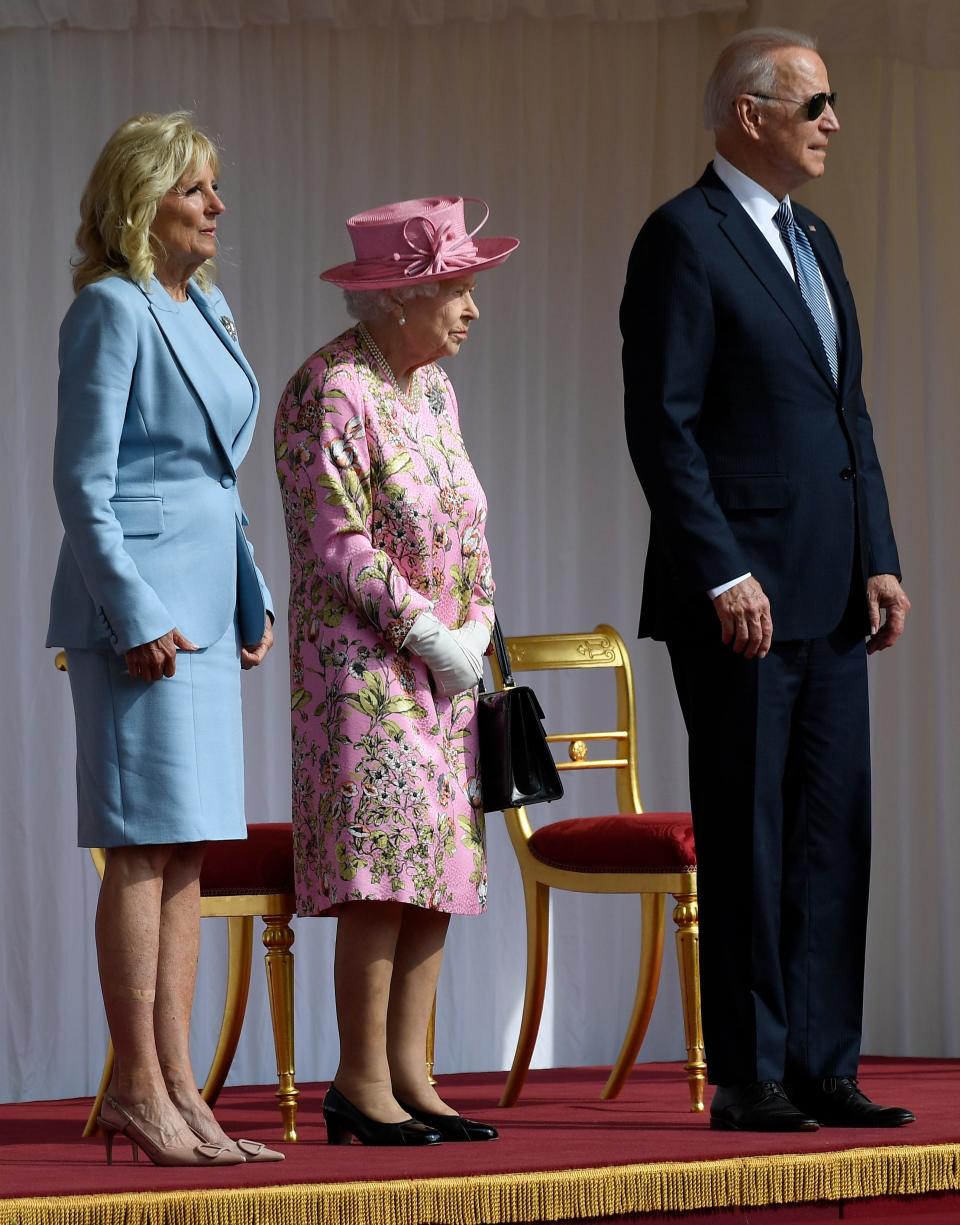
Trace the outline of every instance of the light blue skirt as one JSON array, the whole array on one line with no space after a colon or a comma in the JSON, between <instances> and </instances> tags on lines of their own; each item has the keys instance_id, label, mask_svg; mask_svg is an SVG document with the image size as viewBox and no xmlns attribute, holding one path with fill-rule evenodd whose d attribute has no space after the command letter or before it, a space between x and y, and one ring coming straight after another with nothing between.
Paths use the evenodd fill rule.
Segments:
<instances>
[{"instance_id":1,"label":"light blue skirt","mask_svg":"<svg viewBox=\"0 0 960 1225\"><path fill-rule=\"evenodd\" d=\"M175 677L149 683L129 677L124 658L112 652L68 649L67 659L77 727L78 846L89 847L180 843L245 838L239 637L235 622L218 642L196 653L177 652Z\"/></svg>"}]
</instances>

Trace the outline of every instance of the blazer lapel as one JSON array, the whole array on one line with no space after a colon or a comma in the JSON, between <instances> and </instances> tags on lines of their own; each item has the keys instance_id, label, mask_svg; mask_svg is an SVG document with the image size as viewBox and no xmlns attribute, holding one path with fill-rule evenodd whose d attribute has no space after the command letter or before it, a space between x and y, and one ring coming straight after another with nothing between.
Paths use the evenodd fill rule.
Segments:
<instances>
[{"instance_id":1,"label":"blazer lapel","mask_svg":"<svg viewBox=\"0 0 960 1225\"><path fill-rule=\"evenodd\" d=\"M805 304L797 286L772 250L769 244L747 213L710 166L701 178L699 185L711 207L720 215L719 226L728 240L793 326L819 371L832 390L836 390L818 329L809 308Z\"/></svg>"},{"instance_id":2,"label":"blazer lapel","mask_svg":"<svg viewBox=\"0 0 960 1225\"><path fill-rule=\"evenodd\" d=\"M240 347L235 327L226 311L226 303L220 298L221 312L218 314L208 298L192 280L188 286L188 292L197 306L221 341L241 367L250 382L253 395L251 410L241 429L231 443L231 449L228 453L236 467L242 462L251 442L259 406L259 387L255 376ZM230 321L232 330L228 331L224 321Z\"/></svg>"},{"instance_id":3,"label":"blazer lapel","mask_svg":"<svg viewBox=\"0 0 960 1225\"><path fill-rule=\"evenodd\" d=\"M149 291L144 291L152 314L164 336L184 376L191 385L203 407L230 466L235 470L241 458L229 425L227 407L223 402L220 385L214 373L183 340L179 315L162 286L154 278ZM253 415L257 405L256 384L251 371L240 353L238 345L231 340L222 324L213 315L200 290L191 282L187 288L190 296L222 342L241 365L255 389ZM246 434L249 424L249 417L241 432Z\"/></svg>"}]
</instances>

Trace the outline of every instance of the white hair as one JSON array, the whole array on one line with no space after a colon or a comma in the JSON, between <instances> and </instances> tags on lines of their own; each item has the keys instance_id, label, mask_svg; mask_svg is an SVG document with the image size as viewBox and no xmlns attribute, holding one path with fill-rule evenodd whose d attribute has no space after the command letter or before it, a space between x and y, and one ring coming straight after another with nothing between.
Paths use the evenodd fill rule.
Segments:
<instances>
[{"instance_id":1,"label":"white hair","mask_svg":"<svg viewBox=\"0 0 960 1225\"><path fill-rule=\"evenodd\" d=\"M435 297L439 289L439 281L429 281L409 286L403 286L388 290L344 290L344 298L347 312L352 318L362 321L374 321L386 318L390 315L398 302L408 301L416 297Z\"/></svg>"},{"instance_id":2,"label":"white hair","mask_svg":"<svg viewBox=\"0 0 960 1225\"><path fill-rule=\"evenodd\" d=\"M816 50L816 40L810 35L778 27L759 27L742 31L732 37L722 49L706 86L703 105L704 126L709 130L720 129L732 121L735 99L744 94L776 95L778 87L778 72L773 53L786 48L800 48Z\"/></svg>"}]
</instances>

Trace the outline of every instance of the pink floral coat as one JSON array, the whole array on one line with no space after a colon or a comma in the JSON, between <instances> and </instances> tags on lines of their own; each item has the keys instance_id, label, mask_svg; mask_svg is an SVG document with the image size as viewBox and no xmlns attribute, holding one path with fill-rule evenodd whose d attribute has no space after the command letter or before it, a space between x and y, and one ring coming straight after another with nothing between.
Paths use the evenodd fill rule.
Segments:
<instances>
[{"instance_id":1,"label":"pink floral coat","mask_svg":"<svg viewBox=\"0 0 960 1225\"><path fill-rule=\"evenodd\" d=\"M298 911L322 915L348 900L399 901L450 913L477 914L484 910L487 886L483 812L480 806L474 690L448 699L434 695L425 663L400 646L417 615L428 609L453 629L474 618L491 626L493 587L485 538L486 499L464 448L453 389L446 374L435 364L419 369L420 400L409 410L379 371L355 329L349 330L311 356L287 384L276 418L276 459L285 512L291 567L289 627L292 690L293 810Z\"/></svg>"}]
</instances>

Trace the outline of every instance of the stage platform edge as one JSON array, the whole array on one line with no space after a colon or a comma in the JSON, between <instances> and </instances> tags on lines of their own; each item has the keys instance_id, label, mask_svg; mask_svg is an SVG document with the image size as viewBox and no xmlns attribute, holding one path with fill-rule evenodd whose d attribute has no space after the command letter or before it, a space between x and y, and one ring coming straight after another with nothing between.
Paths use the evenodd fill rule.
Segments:
<instances>
[{"instance_id":1,"label":"stage platform edge","mask_svg":"<svg viewBox=\"0 0 960 1225\"><path fill-rule=\"evenodd\" d=\"M308 1183L229 1189L0 1199L0 1225L488 1225L526 1225L542 1221L591 1221L648 1214L666 1214L917 1196L960 1190L960 1145L903 1145L686 1162L663 1162L552 1171L403 1180Z\"/></svg>"}]
</instances>

